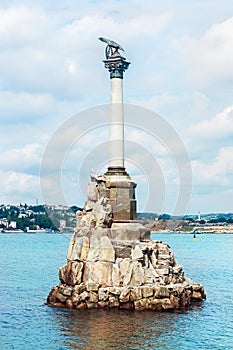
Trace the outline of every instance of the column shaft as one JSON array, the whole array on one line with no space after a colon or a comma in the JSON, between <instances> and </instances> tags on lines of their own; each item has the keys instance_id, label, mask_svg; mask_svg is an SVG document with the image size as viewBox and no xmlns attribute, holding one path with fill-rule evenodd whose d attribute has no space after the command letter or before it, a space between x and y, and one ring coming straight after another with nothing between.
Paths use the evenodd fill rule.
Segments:
<instances>
[{"instance_id":1,"label":"column shaft","mask_svg":"<svg viewBox=\"0 0 233 350\"><path fill-rule=\"evenodd\" d=\"M122 85L123 80L119 78L111 78L111 88L110 111L110 152L109 157L110 155L109 166L111 168L124 168L124 121L123 98L123 83Z\"/></svg>"}]
</instances>

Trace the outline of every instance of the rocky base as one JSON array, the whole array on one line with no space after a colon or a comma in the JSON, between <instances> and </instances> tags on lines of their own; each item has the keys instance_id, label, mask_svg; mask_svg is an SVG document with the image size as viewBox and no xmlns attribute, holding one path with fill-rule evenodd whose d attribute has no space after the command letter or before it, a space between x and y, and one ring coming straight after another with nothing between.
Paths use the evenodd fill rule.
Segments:
<instances>
[{"instance_id":1,"label":"rocky base","mask_svg":"<svg viewBox=\"0 0 233 350\"><path fill-rule=\"evenodd\" d=\"M82 243L79 237L79 250L74 243L76 253L75 260L69 260L66 266L60 268L59 275L61 282L58 286L52 288L47 299L46 304L57 307L63 307L79 309L94 308L116 308L125 309L162 311L179 309L188 307L192 301L200 301L206 298L203 286L195 283L191 280L184 277L183 269L180 265L176 264L172 251L166 243L159 241L149 241L145 242L135 241L111 241L107 236L97 237L92 235L90 238L82 237Z\"/></svg>"},{"instance_id":2,"label":"rocky base","mask_svg":"<svg viewBox=\"0 0 233 350\"><path fill-rule=\"evenodd\" d=\"M90 308L121 308L139 310L155 310L159 311L183 308L189 306L192 301L205 299L204 287L185 277L182 267L176 263L173 253L168 244L161 241L153 241L149 239L150 231L136 221L126 222L114 222L113 209L110 203L109 192L104 177L93 178L88 186L88 194L84 209L76 213L76 228L69 247L67 261L67 265L61 267L59 272L60 284L52 289L47 298L47 304L53 306L81 309Z\"/></svg>"},{"instance_id":3,"label":"rocky base","mask_svg":"<svg viewBox=\"0 0 233 350\"><path fill-rule=\"evenodd\" d=\"M116 308L123 309L146 310L163 311L174 310L188 307L192 301L200 301L205 299L204 288L199 284L191 284L186 281L183 283L174 285L174 284L163 286L156 284L152 286L150 285L146 285L138 287L100 287L81 284L74 287L62 284L53 288L48 296L46 304L56 307L62 307L78 309L103 308Z\"/></svg>"}]
</instances>

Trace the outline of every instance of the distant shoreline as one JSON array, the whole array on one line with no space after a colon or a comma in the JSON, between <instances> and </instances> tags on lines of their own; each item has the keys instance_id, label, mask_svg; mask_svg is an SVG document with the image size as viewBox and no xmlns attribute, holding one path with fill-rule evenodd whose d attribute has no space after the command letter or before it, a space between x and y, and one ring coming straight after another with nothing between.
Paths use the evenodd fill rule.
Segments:
<instances>
[{"instance_id":1,"label":"distant shoreline","mask_svg":"<svg viewBox=\"0 0 233 350\"><path fill-rule=\"evenodd\" d=\"M218 235L225 234L233 234L233 231L224 231L220 232L216 230L217 231L206 231L198 232L182 231L165 231L167 230L161 231L160 230L156 231L152 230L151 233L168 234L185 234L194 235L194 234L198 236L199 235L203 235L220 234Z\"/></svg>"},{"instance_id":2,"label":"distant shoreline","mask_svg":"<svg viewBox=\"0 0 233 350\"><path fill-rule=\"evenodd\" d=\"M151 233L157 234L155 233L162 234L176 234L193 235L195 234L196 236L203 235L209 235L216 234L220 235L229 234L233 234L233 231L225 231L221 232L217 231L213 231L205 232L207 231L202 232L198 232L182 231L174 231L162 230L154 231L156 230L151 230ZM73 231L67 232L22 232L12 232L0 231L0 234L5 235L20 235L24 234L31 235L57 235L68 234L72 235L74 233Z\"/></svg>"}]
</instances>

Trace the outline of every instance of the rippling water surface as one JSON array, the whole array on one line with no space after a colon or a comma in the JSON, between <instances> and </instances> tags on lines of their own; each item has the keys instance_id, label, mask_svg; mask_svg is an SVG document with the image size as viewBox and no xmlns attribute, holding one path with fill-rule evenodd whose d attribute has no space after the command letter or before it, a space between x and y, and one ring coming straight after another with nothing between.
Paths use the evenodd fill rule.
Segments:
<instances>
[{"instance_id":1,"label":"rippling water surface","mask_svg":"<svg viewBox=\"0 0 233 350\"><path fill-rule=\"evenodd\" d=\"M208 299L203 303L197 304L185 312L169 313L141 312L114 310L75 310L55 309L45 306L44 302L48 293L52 286L58 283L58 268L65 264L67 251L70 237L59 235L0 234L0 342L0 349L7 350L13 349L20 350L43 349L147 349L233 349L233 235L198 235L195 243L191 235L175 234L152 234L152 238L165 241L170 245L174 252L176 261L182 265L187 276L204 285Z\"/></svg>"}]
</instances>

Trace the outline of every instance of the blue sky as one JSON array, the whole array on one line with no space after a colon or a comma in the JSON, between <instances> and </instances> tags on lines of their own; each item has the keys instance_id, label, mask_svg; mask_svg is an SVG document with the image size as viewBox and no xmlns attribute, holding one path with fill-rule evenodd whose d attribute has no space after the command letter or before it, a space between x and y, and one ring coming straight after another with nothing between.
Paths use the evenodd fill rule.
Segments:
<instances>
[{"instance_id":1,"label":"blue sky","mask_svg":"<svg viewBox=\"0 0 233 350\"><path fill-rule=\"evenodd\" d=\"M186 211L190 213L232 211L233 179L233 101L232 96L233 74L233 3L227 0L165 1L55 1L0 1L0 137L1 157L0 178L1 184L0 203L11 203L45 201L40 192L40 167L46 147L59 127L77 113L81 119L83 111L109 102L109 79L107 71L103 67L104 45L96 39L102 35L119 42L125 49L125 55L131 63L124 80L124 99L126 103L144 107L160 115L179 136L189 155L192 172L192 195ZM177 199L180 183L180 178L175 164L165 145L133 127L128 127L125 134L128 141L127 167L138 184L137 194L139 210L164 211L172 213ZM73 142L62 162L60 181L64 195L64 203L82 205L85 199L86 184L90 171L98 172L106 160L96 151L106 140L109 135L105 126L87 132ZM145 193L152 193L156 197L158 174L149 175L151 158L144 156L151 152L158 171L164 180L165 194L163 205L146 204ZM133 141L140 147L135 152ZM54 202L61 200L55 197Z\"/></svg>"}]
</instances>

